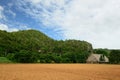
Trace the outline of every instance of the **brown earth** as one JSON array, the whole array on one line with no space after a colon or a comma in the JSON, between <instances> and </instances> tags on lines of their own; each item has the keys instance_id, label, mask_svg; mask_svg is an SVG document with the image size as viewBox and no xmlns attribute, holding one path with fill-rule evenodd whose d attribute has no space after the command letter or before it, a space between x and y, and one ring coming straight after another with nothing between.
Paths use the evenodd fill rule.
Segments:
<instances>
[{"instance_id":1,"label":"brown earth","mask_svg":"<svg viewBox=\"0 0 120 80\"><path fill-rule=\"evenodd\" d=\"M0 64L0 80L120 80L120 65L116 65L100 64Z\"/></svg>"}]
</instances>

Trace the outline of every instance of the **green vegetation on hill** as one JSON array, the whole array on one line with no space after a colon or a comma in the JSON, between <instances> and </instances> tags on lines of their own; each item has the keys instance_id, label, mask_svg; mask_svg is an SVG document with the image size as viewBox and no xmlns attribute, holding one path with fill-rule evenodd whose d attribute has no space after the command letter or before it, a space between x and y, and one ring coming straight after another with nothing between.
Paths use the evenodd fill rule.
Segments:
<instances>
[{"instance_id":1,"label":"green vegetation on hill","mask_svg":"<svg viewBox=\"0 0 120 80\"><path fill-rule=\"evenodd\" d=\"M120 63L119 57L116 57L120 55L119 51L112 51L105 49L92 49L92 45L89 43L85 41L75 40L64 40L66 41L60 40L55 40L47 36L43 33L39 31L35 30L23 30L15 32L11 32L1 31L0 29L0 56L2 57L6 57L10 60L14 62L29 63L34 63L38 62L43 63L85 63L87 58L92 52L100 54L104 54L105 55L111 59L110 61L112 61L109 63ZM115 57L112 57L113 56Z\"/></svg>"},{"instance_id":2,"label":"green vegetation on hill","mask_svg":"<svg viewBox=\"0 0 120 80\"><path fill-rule=\"evenodd\" d=\"M34 62L49 63L53 62L58 63L64 62L67 63L72 62L70 63L83 62L81 63L85 62L85 61L88 56L92 51L92 45L89 43L85 41L75 40L64 40L66 41L60 40L55 40L47 36L41 32L36 30L23 30L16 32L11 32L1 31L0 29L0 56L3 56L9 58L10 60L15 62L30 63Z\"/></svg>"}]
</instances>

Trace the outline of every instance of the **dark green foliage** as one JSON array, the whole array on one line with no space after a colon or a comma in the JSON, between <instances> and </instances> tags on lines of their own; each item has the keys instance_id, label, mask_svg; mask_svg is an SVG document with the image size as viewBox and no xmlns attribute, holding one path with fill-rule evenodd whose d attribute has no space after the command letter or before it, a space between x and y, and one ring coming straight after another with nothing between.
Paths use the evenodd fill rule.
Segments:
<instances>
[{"instance_id":1,"label":"dark green foliage","mask_svg":"<svg viewBox=\"0 0 120 80\"><path fill-rule=\"evenodd\" d=\"M9 33L5 31L0 31L0 55L2 56L6 56L9 51L10 53L11 49L11 37Z\"/></svg>"},{"instance_id":2,"label":"dark green foliage","mask_svg":"<svg viewBox=\"0 0 120 80\"><path fill-rule=\"evenodd\" d=\"M52 63L53 59L54 61L54 56L51 55L53 54L41 54L40 57L40 62L48 63Z\"/></svg>"},{"instance_id":3,"label":"dark green foliage","mask_svg":"<svg viewBox=\"0 0 120 80\"><path fill-rule=\"evenodd\" d=\"M36 53L24 50L19 51L21 52L16 52L13 57L13 59L15 62L26 63L36 63L38 59L38 54Z\"/></svg>"},{"instance_id":4,"label":"dark green foliage","mask_svg":"<svg viewBox=\"0 0 120 80\"><path fill-rule=\"evenodd\" d=\"M88 58L88 57L90 53L86 52L82 52L78 53L66 53L62 55L63 62L62 60L63 64L64 62L67 63L85 63L87 58Z\"/></svg>"},{"instance_id":5,"label":"dark green foliage","mask_svg":"<svg viewBox=\"0 0 120 80\"><path fill-rule=\"evenodd\" d=\"M40 63L60 63L61 59L61 57L54 54L40 54L39 61L40 59Z\"/></svg>"},{"instance_id":6,"label":"dark green foliage","mask_svg":"<svg viewBox=\"0 0 120 80\"><path fill-rule=\"evenodd\" d=\"M100 57L100 61L105 61L104 55L103 55L101 56Z\"/></svg>"},{"instance_id":7,"label":"dark green foliage","mask_svg":"<svg viewBox=\"0 0 120 80\"><path fill-rule=\"evenodd\" d=\"M109 57L110 51L111 50L105 49L94 49L94 53L98 54L102 54L108 57Z\"/></svg>"},{"instance_id":8,"label":"dark green foliage","mask_svg":"<svg viewBox=\"0 0 120 80\"><path fill-rule=\"evenodd\" d=\"M36 62L45 63L60 63L65 62L70 63L68 62L76 63L80 63L78 62L84 63L87 57L92 51L92 45L89 43L85 41L75 40L64 40L66 41L61 40L57 41L50 38L44 34L38 31L34 30L21 30L23 31L13 32L0 31L0 56L6 56L11 60L15 62L28 63Z\"/></svg>"},{"instance_id":9,"label":"dark green foliage","mask_svg":"<svg viewBox=\"0 0 120 80\"><path fill-rule=\"evenodd\" d=\"M110 63L115 64L120 64L120 50L111 50L109 58L110 62Z\"/></svg>"}]
</instances>

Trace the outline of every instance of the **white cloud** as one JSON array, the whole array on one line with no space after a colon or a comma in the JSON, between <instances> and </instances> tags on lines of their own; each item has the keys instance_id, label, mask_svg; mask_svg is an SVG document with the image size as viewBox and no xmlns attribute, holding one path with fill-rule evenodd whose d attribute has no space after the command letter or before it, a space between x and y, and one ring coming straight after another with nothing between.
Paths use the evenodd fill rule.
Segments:
<instances>
[{"instance_id":1,"label":"white cloud","mask_svg":"<svg viewBox=\"0 0 120 80\"><path fill-rule=\"evenodd\" d=\"M12 10L12 6L13 8L14 6L13 7L14 3L8 3L7 6L6 13L12 15L10 16L16 17L16 13Z\"/></svg>"},{"instance_id":2,"label":"white cloud","mask_svg":"<svg viewBox=\"0 0 120 80\"><path fill-rule=\"evenodd\" d=\"M43 0L27 0L35 4L37 4L41 2Z\"/></svg>"},{"instance_id":3,"label":"white cloud","mask_svg":"<svg viewBox=\"0 0 120 80\"><path fill-rule=\"evenodd\" d=\"M11 28L10 27L9 32L13 32L20 31L16 28Z\"/></svg>"},{"instance_id":4,"label":"white cloud","mask_svg":"<svg viewBox=\"0 0 120 80\"><path fill-rule=\"evenodd\" d=\"M31 28L25 25L20 24L20 26L19 24L20 30L27 30L31 29Z\"/></svg>"},{"instance_id":5,"label":"white cloud","mask_svg":"<svg viewBox=\"0 0 120 80\"><path fill-rule=\"evenodd\" d=\"M9 25L3 24L3 21L5 24L7 20L8 21L4 13L5 10L4 9L1 5L0 7L0 30L5 30L9 32L18 31L18 29L16 28L11 28L7 26ZM9 11L11 14L15 16L15 14L11 11Z\"/></svg>"},{"instance_id":6,"label":"white cloud","mask_svg":"<svg viewBox=\"0 0 120 80\"><path fill-rule=\"evenodd\" d=\"M27 30L31 29L31 28L25 25L20 23L16 23L15 25L7 24L0 23L0 30L4 30L10 32L12 32L22 30ZM18 27L13 27L16 26Z\"/></svg>"},{"instance_id":7,"label":"white cloud","mask_svg":"<svg viewBox=\"0 0 120 80\"><path fill-rule=\"evenodd\" d=\"M18 31L18 29L16 28L10 28L5 24L0 23L0 30L4 30L10 32Z\"/></svg>"},{"instance_id":8,"label":"white cloud","mask_svg":"<svg viewBox=\"0 0 120 80\"><path fill-rule=\"evenodd\" d=\"M0 24L0 30L8 30L8 26L4 24Z\"/></svg>"},{"instance_id":9,"label":"white cloud","mask_svg":"<svg viewBox=\"0 0 120 80\"><path fill-rule=\"evenodd\" d=\"M0 7L0 11L3 11L4 9L1 5Z\"/></svg>"},{"instance_id":10,"label":"white cloud","mask_svg":"<svg viewBox=\"0 0 120 80\"><path fill-rule=\"evenodd\" d=\"M5 17L3 13L4 9L1 5L0 8L0 19L5 19Z\"/></svg>"},{"instance_id":11,"label":"white cloud","mask_svg":"<svg viewBox=\"0 0 120 80\"><path fill-rule=\"evenodd\" d=\"M105 48L120 48L119 42L120 40L120 4L120 0L23 0L19 1L19 0L17 4L19 9L23 11L38 21L42 22L45 26L52 26L58 29L61 29L64 35L64 38L67 39L75 39L86 40L92 43L94 48L100 48L98 47Z\"/></svg>"},{"instance_id":12,"label":"white cloud","mask_svg":"<svg viewBox=\"0 0 120 80\"><path fill-rule=\"evenodd\" d=\"M16 13L9 9L8 12L10 14L14 17L16 17Z\"/></svg>"}]
</instances>

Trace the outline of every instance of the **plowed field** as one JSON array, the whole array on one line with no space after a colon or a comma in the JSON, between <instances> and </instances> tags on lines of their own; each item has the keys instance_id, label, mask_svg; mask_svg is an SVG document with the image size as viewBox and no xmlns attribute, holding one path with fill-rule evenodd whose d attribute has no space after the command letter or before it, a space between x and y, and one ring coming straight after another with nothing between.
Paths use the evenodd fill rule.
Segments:
<instances>
[{"instance_id":1,"label":"plowed field","mask_svg":"<svg viewBox=\"0 0 120 80\"><path fill-rule=\"evenodd\" d=\"M116 65L100 64L0 64L0 80L120 80L120 65Z\"/></svg>"}]
</instances>

